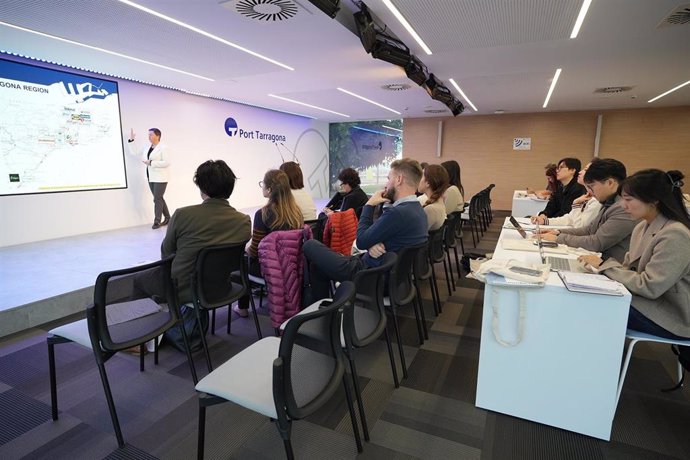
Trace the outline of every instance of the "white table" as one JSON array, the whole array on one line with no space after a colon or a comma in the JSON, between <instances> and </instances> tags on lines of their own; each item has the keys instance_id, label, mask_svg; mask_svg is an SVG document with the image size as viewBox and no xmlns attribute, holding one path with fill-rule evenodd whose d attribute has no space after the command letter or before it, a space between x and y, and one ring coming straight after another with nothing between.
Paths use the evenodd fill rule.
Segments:
<instances>
[{"instance_id":1,"label":"white table","mask_svg":"<svg viewBox=\"0 0 690 460\"><path fill-rule=\"evenodd\" d=\"M514 190L511 215L518 217L523 217L537 215L546 207L548 200L544 200L538 199L534 196L528 197L526 190Z\"/></svg>"},{"instance_id":2,"label":"white table","mask_svg":"<svg viewBox=\"0 0 690 460\"><path fill-rule=\"evenodd\" d=\"M556 274L552 273L544 288L523 288L525 311L523 340L514 347L505 347L499 344L492 331L492 303L496 305L499 317L498 322L501 339L509 342L517 338L518 310L518 294L516 288L488 285L485 290L476 403L479 407L606 440L610 439L611 429L616 407L616 394L631 296L609 296L568 292ZM521 238L515 230L503 229L493 257L503 259L515 259L536 263L540 262L538 253L503 250L500 241L505 238Z\"/></svg>"}]
</instances>

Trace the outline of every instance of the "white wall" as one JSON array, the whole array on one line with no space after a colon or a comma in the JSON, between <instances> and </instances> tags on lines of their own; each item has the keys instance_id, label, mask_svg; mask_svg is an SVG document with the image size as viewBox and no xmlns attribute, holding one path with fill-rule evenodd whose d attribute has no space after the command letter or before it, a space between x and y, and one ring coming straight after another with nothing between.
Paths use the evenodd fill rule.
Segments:
<instances>
[{"instance_id":1,"label":"white wall","mask_svg":"<svg viewBox=\"0 0 690 460\"><path fill-rule=\"evenodd\" d=\"M162 132L162 142L168 145L172 152L171 178L165 197L171 212L180 207L200 202L199 192L192 180L196 167L207 159L224 159L239 178L229 202L236 208L257 207L264 203L258 183L268 169L279 167L282 161L274 144L270 141L229 137L224 130L225 118L232 117L243 130L286 135L286 147L297 155L305 176L305 185L316 199L328 196L328 124L322 122L248 106L209 99L126 81L119 81L123 137L128 138L131 127L137 132L137 142L147 143L147 129L157 126ZM153 223L153 205L146 178L145 168L137 158L125 154L128 184L128 189L0 197L0 247ZM292 160L291 154L280 145L285 161Z\"/></svg>"}]
</instances>

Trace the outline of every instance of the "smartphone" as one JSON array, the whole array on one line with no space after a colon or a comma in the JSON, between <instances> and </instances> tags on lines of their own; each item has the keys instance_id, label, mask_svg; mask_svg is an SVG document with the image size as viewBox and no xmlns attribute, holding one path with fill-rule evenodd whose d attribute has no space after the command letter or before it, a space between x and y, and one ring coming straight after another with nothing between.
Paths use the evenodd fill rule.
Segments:
<instances>
[{"instance_id":1,"label":"smartphone","mask_svg":"<svg viewBox=\"0 0 690 460\"><path fill-rule=\"evenodd\" d=\"M516 266L509 267L509 270L518 273L533 276L539 276L543 273L541 271L524 267L517 266Z\"/></svg>"}]
</instances>

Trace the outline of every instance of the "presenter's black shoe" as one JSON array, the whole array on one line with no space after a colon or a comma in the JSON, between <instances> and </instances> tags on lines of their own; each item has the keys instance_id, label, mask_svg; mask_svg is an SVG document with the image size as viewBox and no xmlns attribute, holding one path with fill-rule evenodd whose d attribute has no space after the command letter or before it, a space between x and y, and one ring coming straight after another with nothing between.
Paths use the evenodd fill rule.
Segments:
<instances>
[{"instance_id":1,"label":"presenter's black shoe","mask_svg":"<svg viewBox=\"0 0 690 460\"><path fill-rule=\"evenodd\" d=\"M168 225L170 219L168 218L164 219L160 224L160 226L164 226Z\"/></svg>"},{"instance_id":2,"label":"presenter's black shoe","mask_svg":"<svg viewBox=\"0 0 690 460\"><path fill-rule=\"evenodd\" d=\"M157 229L161 227L162 226L158 223L154 223L151 228L153 229Z\"/></svg>"}]
</instances>

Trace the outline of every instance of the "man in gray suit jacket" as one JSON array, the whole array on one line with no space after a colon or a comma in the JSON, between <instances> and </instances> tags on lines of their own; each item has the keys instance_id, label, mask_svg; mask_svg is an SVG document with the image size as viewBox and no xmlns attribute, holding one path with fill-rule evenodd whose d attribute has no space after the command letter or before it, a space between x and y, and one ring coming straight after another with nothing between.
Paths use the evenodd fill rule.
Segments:
<instances>
[{"instance_id":1,"label":"man in gray suit jacket","mask_svg":"<svg viewBox=\"0 0 690 460\"><path fill-rule=\"evenodd\" d=\"M161 246L161 257L176 254L172 266L172 278L178 282L178 300L180 304L192 303L190 276L194 271L197 254L205 247L217 245L246 243L251 237L251 226L250 217L234 209L227 201L234 188L236 176L223 160L214 161L210 160L198 166L193 182L199 187L203 203L177 209L173 215Z\"/></svg>"},{"instance_id":2,"label":"man in gray suit jacket","mask_svg":"<svg viewBox=\"0 0 690 460\"><path fill-rule=\"evenodd\" d=\"M585 184L595 198L601 203L602 207L599 213L589 225L584 227L556 230L545 230L542 239L548 241L554 241L571 246L602 253L604 259L611 257L621 261L629 249L631 233L639 221L632 218L624 209L619 192L620 185L626 177L626 169L622 163L613 159L602 159L592 163L585 174L584 179Z\"/></svg>"}]
</instances>

